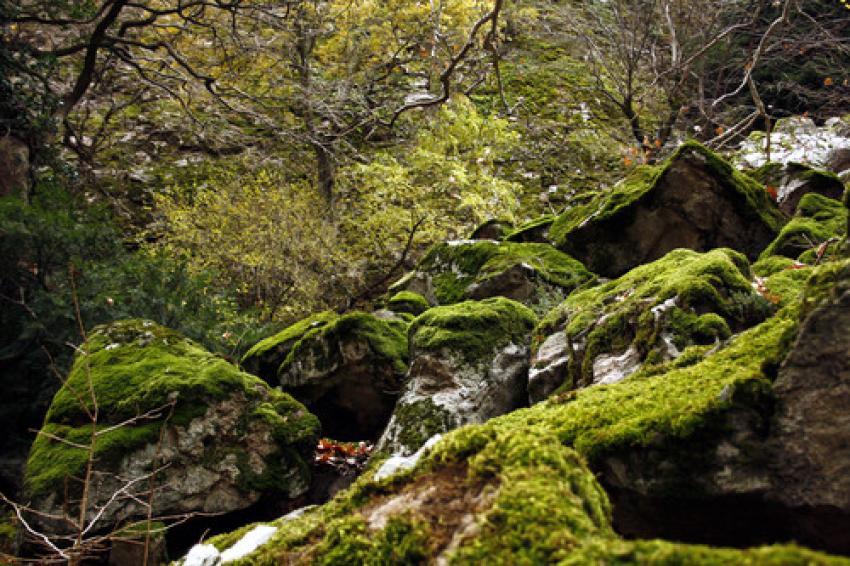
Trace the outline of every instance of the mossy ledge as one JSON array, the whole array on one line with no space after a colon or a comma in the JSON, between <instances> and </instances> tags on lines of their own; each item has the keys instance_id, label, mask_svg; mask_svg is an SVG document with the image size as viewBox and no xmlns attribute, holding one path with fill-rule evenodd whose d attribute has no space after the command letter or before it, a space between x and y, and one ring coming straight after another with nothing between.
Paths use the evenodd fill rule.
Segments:
<instances>
[{"instance_id":1,"label":"mossy ledge","mask_svg":"<svg viewBox=\"0 0 850 566\"><path fill-rule=\"evenodd\" d=\"M784 226L777 237L764 251L760 257L765 258L776 255L799 259L802 261L815 260L818 246L830 239L834 240L833 249L824 250L824 255L834 252L845 238L848 219L848 211L839 201L814 193L808 193L800 200L795 216Z\"/></svg>"},{"instance_id":2,"label":"mossy ledge","mask_svg":"<svg viewBox=\"0 0 850 566\"><path fill-rule=\"evenodd\" d=\"M323 344L342 343L348 339L365 340L376 356L389 362L397 373L402 374L407 371L408 355L407 337L409 324L406 319L381 319L370 313L355 311L343 315L328 317L323 324L312 324L294 341L277 369L278 376L286 373L301 356L325 356Z\"/></svg>"},{"instance_id":3,"label":"mossy ledge","mask_svg":"<svg viewBox=\"0 0 850 566\"><path fill-rule=\"evenodd\" d=\"M489 240L445 242L432 247L418 265L416 271L394 284L391 290L415 290L423 293L435 303L443 305L455 303L468 298L467 292L472 284L484 284L514 267L523 266L531 270L545 283L559 288L564 292L568 292L592 279L592 274L577 260L547 244L502 242ZM428 280L422 289L413 287L424 280Z\"/></svg>"}]
</instances>

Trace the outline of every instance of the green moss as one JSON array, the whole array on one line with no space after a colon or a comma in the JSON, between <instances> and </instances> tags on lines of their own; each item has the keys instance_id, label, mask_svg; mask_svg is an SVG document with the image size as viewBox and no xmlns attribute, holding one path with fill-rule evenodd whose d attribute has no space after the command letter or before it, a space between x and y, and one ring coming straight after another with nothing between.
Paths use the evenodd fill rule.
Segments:
<instances>
[{"instance_id":1,"label":"green moss","mask_svg":"<svg viewBox=\"0 0 850 566\"><path fill-rule=\"evenodd\" d=\"M596 539L590 541L566 560L561 562L561 566L593 564L616 564L620 565L639 564L658 566L679 566L683 565L706 566L724 566L731 564L746 566L819 566L832 564L839 565L848 563L848 559L830 556L792 545L777 545L747 549L715 548L706 546L675 543L660 540L644 541L632 541Z\"/></svg>"},{"instance_id":2,"label":"green moss","mask_svg":"<svg viewBox=\"0 0 850 566\"><path fill-rule=\"evenodd\" d=\"M411 351L434 351L447 350L461 355L468 360L478 362L499 348L512 342L516 344L525 344L537 320L533 312L526 307L514 301L500 297L496 297L479 301L467 301L453 305L435 307L427 311L415 319L410 328Z\"/></svg>"},{"instance_id":3,"label":"green moss","mask_svg":"<svg viewBox=\"0 0 850 566\"><path fill-rule=\"evenodd\" d=\"M642 357L652 362L664 345L660 333L672 331L676 347L681 349L694 344L704 344L728 338L731 334L764 319L771 311L770 304L752 289L748 264L744 256L731 250L719 249L703 254L680 248L652 263L638 267L616 280L575 292L544 318L534 332L533 349L537 348L545 337L563 329L574 343L585 341L583 358L573 360L568 370L567 383L587 383L592 376L594 359L601 353L619 353L632 344ZM675 298L675 304L662 304Z\"/></svg>"},{"instance_id":4,"label":"green moss","mask_svg":"<svg viewBox=\"0 0 850 566\"><path fill-rule=\"evenodd\" d=\"M341 343L347 340L366 340L376 357L381 358L391 363L396 372L403 373L407 372L408 349L407 339L408 323L403 320L382 320L369 313L356 311L326 321L324 324L311 327L294 342L278 368L278 375L285 373L301 356L310 356L315 360L330 360L331 352L326 351L327 345Z\"/></svg>"},{"instance_id":5,"label":"green moss","mask_svg":"<svg viewBox=\"0 0 850 566\"><path fill-rule=\"evenodd\" d=\"M509 242L519 242L534 241L542 238L542 234L548 231L556 217L553 215L544 215L528 222L520 226L514 230L506 234L503 239Z\"/></svg>"},{"instance_id":6,"label":"green moss","mask_svg":"<svg viewBox=\"0 0 850 566\"><path fill-rule=\"evenodd\" d=\"M800 257L803 253L816 247L830 238L837 237L844 238L848 217L847 209L839 202L816 193L810 193L803 196L798 206L796 214L782 229L777 237L764 251L761 255L761 259L776 255L781 255L792 258Z\"/></svg>"},{"instance_id":7,"label":"green moss","mask_svg":"<svg viewBox=\"0 0 850 566\"><path fill-rule=\"evenodd\" d=\"M414 315L418 315L431 307L430 303L423 296L418 293L407 291L400 291L391 297L387 303L387 307L394 312L405 313L409 313Z\"/></svg>"},{"instance_id":8,"label":"green moss","mask_svg":"<svg viewBox=\"0 0 850 566\"><path fill-rule=\"evenodd\" d=\"M787 545L738 550L649 540L623 540L612 530L610 501L585 463L650 444L657 449L660 439L694 440L712 429L740 405L758 402L758 392L769 392L771 369L785 356L797 326L798 309L795 305L732 339L726 348L710 355L694 349L688 366L667 368L663 375L637 375L616 384L576 391L566 400L555 399L476 425L469 425L448 433L414 470L376 482L365 474L350 489L327 504L295 520L283 522L271 541L245 560L253 564L276 564L298 559L311 562L375 564L433 562L446 546L434 546L435 529L453 523L451 535L468 523L457 514L469 512L476 500L475 527L446 558L452 564L846 564L850 561ZM378 506L386 512L390 500L404 502L383 528L370 529L370 515ZM446 499L436 507L416 507L417 495L437 491ZM824 272L815 287L824 289L837 275L834 269L820 268ZM687 444L688 450L699 452L698 446ZM452 494L440 492L451 485ZM465 501L459 511L454 502Z\"/></svg>"},{"instance_id":9,"label":"green moss","mask_svg":"<svg viewBox=\"0 0 850 566\"><path fill-rule=\"evenodd\" d=\"M276 350L281 353L287 351L295 341L299 339L310 330L318 328L334 320L338 316L332 311L324 311L304 319L289 326L278 333L261 341L256 344L246 352L241 361L242 364L250 363L250 360L259 358L267 354L272 350Z\"/></svg>"},{"instance_id":10,"label":"green moss","mask_svg":"<svg viewBox=\"0 0 850 566\"><path fill-rule=\"evenodd\" d=\"M455 303L464 300L467 287L474 283L483 283L517 265L524 265L532 268L543 281L569 291L593 277L580 262L546 244L534 243L499 243L491 241L445 243L434 246L423 259L417 268L419 272L429 274L432 278L435 298L442 305Z\"/></svg>"},{"instance_id":11,"label":"green moss","mask_svg":"<svg viewBox=\"0 0 850 566\"><path fill-rule=\"evenodd\" d=\"M452 416L449 412L434 403L430 398L418 400L412 403L399 402L393 414L399 431L398 441L402 446L418 448L422 446L430 438L436 434L454 429L456 425Z\"/></svg>"},{"instance_id":12,"label":"green moss","mask_svg":"<svg viewBox=\"0 0 850 566\"><path fill-rule=\"evenodd\" d=\"M760 183L735 169L725 160L696 142L690 141L681 145L665 163L657 167L639 166L627 177L607 192L586 204L569 210L557 218L550 229L549 236L558 248L564 247L571 233L588 223L598 223L612 220L627 211L635 204L649 196L670 168L677 160L685 158L700 160L722 184L736 193L740 202L739 211L744 216L763 223L774 232L778 232L785 220L782 214L769 199Z\"/></svg>"},{"instance_id":13,"label":"green moss","mask_svg":"<svg viewBox=\"0 0 850 566\"><path fill-rule=\"evenodd\" d=\"M405 517L397 516L389 519L385 527L377 532L369 532L365 522L356 518L351 518L339 521L328 535L315 549L311 562L325 566L344 566L355 564L370 566L401 564L424 564L427 556L429 529L425 522Z\"/></svg>"},{"instance_id":14,"label":"green moss","mask_svg":"<svg viewBox=\"0 0 850 566\"><path fill-rule=\"evenodd\" d=\"M479 272L476 281L480 283L501 273L516 265L522 264L532 267L543 280L566 290L571 290L588 281L593 277L580 262L547 244L535 243L518 243L514 244L501 244L499 252L484 263Z\"/></svg>"},{"instance_id":15,"label":"green moss","mask_svg":"<svg viewBox=\"0 0 850 566\"><path fill-rule=\"evenodd\" d=\"M211 404L236 396L255 403L269 402L286 424L275 428L279 438L288 442L310 444L318 430L318 421L288 395L270 391L264 382L205 350L201 346L177 333L148 321L129 320L95 328L81 348L65 383L56 394L47 413L41 434L35 440L27 464L25 480L29 495L41 495L55 489L61 489L64 478L81 474L87 459L86 451L54 440L50 435L84 446L90 446L92 424L87 412L92 406L89 385L97 401L98 413L97 429L101 432L97 437L95 454L98 465L107 467L124 455L157 440L162 425L186 426L193 418L203 415ZM156 417L130 426L111 427L128 419L164 406ZM173 410L165 406L172 402Z\"/></svg>"}]
</instances>

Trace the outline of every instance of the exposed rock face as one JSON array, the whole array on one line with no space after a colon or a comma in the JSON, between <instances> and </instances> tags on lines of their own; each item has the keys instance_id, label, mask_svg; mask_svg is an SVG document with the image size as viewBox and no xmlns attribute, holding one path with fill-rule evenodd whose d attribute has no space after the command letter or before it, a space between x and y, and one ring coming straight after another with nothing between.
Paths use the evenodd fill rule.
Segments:
<instances>
[{"instance_id":1,"label":"exposed rock face","mask_svg":"<svg viewBox=\"0 0 850 566\"><path fill-rule=\"evenodd\" d=\"M775 236L784 221L784 217L758 182L736 171L726 162L698 144L686 143L662 167L640 168L609 192L585 205L573 208L559 217L551 227L550 236L560 249L583 262L592 271L608 277L616 277L639 265L652 261L677 248L705 251L720 247L728 247L743 253L753 261Z\"/></svg>"},{"instance_id":2,"label":"exposed rock face","mask_svg":"<svg viewBox=\"0 0 850 566\"><path fill-rule=\"evenodd\" d=\"M167 463L157 476L152 501L154 517L202 512L223 513L244 509L264 498L286 500L306 492L309 485L308 465L319 430L319 421L289 395L270 389L263 381L241 371L181 335L147 321L126 321L95 329L77 357L68 381L55 396L40 435L33 446L27 466L25 484L36 510L62 515L66 493L77 499L82 487L73 477L83 476L88 452L54 440L60 438L87 446L90 442L90 421L80 403L88 403L89 380L98 403L98 426L106 430L96 441L96 472L90 483L89 517L94 516L96 506L106 506L94 531L145 518L151 472ZM45 524L44 528L61 532L62 524ZM135 497L111 498L124 490ZM108 429L135 417L136 421Z\"/></svg>"},{"instance_id":3,"label":"exposed rock face","mask_svg":"<svg viewBox=\"0 0 850 566\"><path fill-rule=\"evenodd\" d=\"M817 168L827 168L838 175L845 171L841 160L833 157L850 148L850 118L832 118L826 121L823 127L819 127L808 117L797 116L779 120L771 133L771 149L770 162L783 164L798 163ZM749 168L758 168L764 166L767 162L765 151L766 134L756 130L741 145L740 149L734 159L737 166Z\"/></svg>"},{"instance_id":4,"label":"exposed rock face","mask_svg":"<svg viewBox=\"0 0 850 566\"><path fill-rule=\"evenodd\" d=\"M848 211L839 201L817 194L807 194L801 199L795 215L782 229L777 237L762 253L762 258L779 255L807 262L815 262L821 244L832 240L836 245L845 238L848 219ZM824 249L820 252L821 258L828 250Z\"/></svg>"},{"instance_id":5,"label":"exposed rock face","mask_svg":"<svg viewBox=\"0 0 850 566\"><path fill-rule=\"evenodd\" d=\"M805 165L793 162L784 164L773 162L764 166L751 173L753 177L776 191L776 201L780 209L789 216L794 215L802 198L807 194L814 193L833 199L840 200L844 192L844 185L840 178L833 173L815 169Z\"/></svg>"},{"instance_id":6,"label":"exposed rock face","mask_svg":"<svg viewBox=\"0 0 850 566\"><path fill-rule=\"evenodd\" d=\"M407 383L388 426L376 448L398 454L412 454L430 437L468 423L480 423L525 405L527 401L526 381L528 365L528 340L536 319L531 311L518 303L500 297L481 301L469 301L455 305L434 308L417 318L411 329L411 366Z\"/></svg>"},{"instance_id":7,"label":"exposed rock face","mask_svg":"<svg viewBox=\"0 0 850 566\"><path fill-rule=\"evenodd\" d=\"M306 319L257 344L243 357L243 364L271 383L277 383L319 417L325 435L341 440L356 440L377 439L390 417L407 371L407 321L401 318L385 317L354 311L342 316L325 313Z\"/></svg>"},{"instance_id":8,"label":"exposed rock face","mask_svg":"<svg viewBox=\"0 0 850 566\"><path fill-rule=\"evenodd\" d=\"M657 261L637 268L618 279L574 293L561 305L549 313L535 331L528 388L531 403L540 402L555 391L620 381L645 365L676 361L686 350L689 354L677 363L694 363L711 347L738 331L761 321L771 312L771 305L752 288L750 270L746 258L734 251L721 249L702 254L688 250L676 250Z\"/></svg>"},{"instance_id":9,"label":"exposed rock face","mask_svg":"<svg viewBox=\"0 0 850 566\"><path fill-rule=\"evenodd\" d=\"M507 234L513 231L513 226L509 221L494 219L486 222L477 227L473 232L470 237L471 240L500 240Z\"/></svg>"},{"instance_id":10,"label":"exposed rock face","mask_svg":"<svg viewBox=\"0 0 850 566\"><path fill-rule=\"evenodd\" d=\"M421 294L432 304L446 305L469 299L479 300L491 297L502 296L523 303L539 313L545 312L564 298L571 290L592 278L591 274L577 261L547 244L498 242L486 240L449 242L435 246L431 249L415 270L393 285L392 291L405 290Z\"/></svg>"},{"instance_id":11,"label":"exposed rock face","mask_svg":"<svg viewBox=\"0 0 850 566\"><path fill-rule=\"evenodd\" d=\"M850 263L838 275L838 282L828 296L803 322L794 346L780 368L774 389L778 402L768 441L774 459L775 481L769 496L784 505L805 512L810 509L814 516L812 523L800 526L807 529L806 537L815 537L828 533L837 538L850 531L850 295ZM845 537L841 552L850 553L850 541Z\"/></svg>"}]
</instances>

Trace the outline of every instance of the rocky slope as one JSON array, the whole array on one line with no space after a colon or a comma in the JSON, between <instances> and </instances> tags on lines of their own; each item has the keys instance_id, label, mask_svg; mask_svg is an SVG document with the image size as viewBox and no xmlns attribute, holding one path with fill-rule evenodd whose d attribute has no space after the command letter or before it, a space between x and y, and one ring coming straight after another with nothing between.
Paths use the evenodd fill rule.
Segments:
<instances>
[{"instance_id":1,"label":"rocky slope","mask_svg":"<svg viewBox=\"0 0 850 566\"><path fill-rule=\"evenodd\" d=\"M382 308L372 313L318 313L257 344L241 361L249 376L164 329L130 321L97 331L75 367L73 383L92 377L110 424L155 410L157 415L123 427L116 441L103 444L98 460L124 476L151 470L166 449L171 463L161 483L176 492L156 509L164 514L193 509L237 510L265 497L277 500L281 514L305 502L308 484L323 481L306 463L320 431L335 439L378 443L365 470L353 486L321 506L304 508L270 523L244 526L193 548L183 563L487 564L850 564L850 484L850 257L847 242L847 201L837 202L832 185L810 187L789 218L761 183L696 144L687 144L660 166L644 170L582 205L515 230L502 227L478 231L492 239L439 244L391 290ZM43 510L55 510L66 475L79 474L83 461L59 441L43 434L32 450L28 486ZM57 395L43 431L79 442L86 422L67 393ZM103 528L139 516L130 501L111 510ZM117 486L97 483L91 500L103 502Z\"/></svg>"}]
</instances>

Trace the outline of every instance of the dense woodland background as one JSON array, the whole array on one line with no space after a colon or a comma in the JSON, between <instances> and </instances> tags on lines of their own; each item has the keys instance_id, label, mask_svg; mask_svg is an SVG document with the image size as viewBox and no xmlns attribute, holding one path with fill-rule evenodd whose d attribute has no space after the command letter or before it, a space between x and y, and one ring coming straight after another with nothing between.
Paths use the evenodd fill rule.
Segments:
<instances>
[{"instance_id":1,"label":"dense woodland background","mask_svg":"<svg viewBox=\"0 0 850 566\"><path fill-rule=\"evenodd\" d=\"M371 304L435 242L468 236L477 225L493 217L516 224L586 201L638 165L665 157L684 139L695 138L718 150L731 149L753 129L769 129L778 118L805 113L817 122L849 112L850 85L850 8L841 0L569 0L326 0L0 0L0 157L6 172L0 204L0 362L4 383L3 420L18 422L22 431L38 427L57 384L49 368L64 372L86 328L117 319L142 316L178 330L233 359L259 338L310 313L326 309L342 311ZM10 434L1 450L21 451L21 437Z\"/></svg>"}]
</instances>

